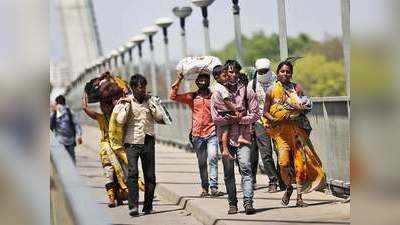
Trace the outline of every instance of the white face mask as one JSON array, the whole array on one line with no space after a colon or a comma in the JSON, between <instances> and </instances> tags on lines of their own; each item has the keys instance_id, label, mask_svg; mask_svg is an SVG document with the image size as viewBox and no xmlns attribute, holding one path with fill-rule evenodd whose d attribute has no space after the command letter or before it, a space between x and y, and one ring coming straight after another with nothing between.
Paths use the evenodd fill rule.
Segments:
<instances>
[{"instance_id":1,"label":"white face mask","mask_svg":"<svg viewBox=\"0 0 400 225\"><path fill-rule=\"evenodd\" d=\"M257 74L257 80L262 83L266 83L274 81L273 80L272 74L269 72L265 74Z\"/></svg>"}]
</instances>

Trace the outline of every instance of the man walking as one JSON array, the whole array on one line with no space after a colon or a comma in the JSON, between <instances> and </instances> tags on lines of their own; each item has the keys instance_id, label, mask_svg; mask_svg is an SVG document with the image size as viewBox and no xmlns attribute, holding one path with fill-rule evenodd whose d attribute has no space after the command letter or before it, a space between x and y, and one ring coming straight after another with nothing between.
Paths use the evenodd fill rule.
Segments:
<instances>
[{"instance_id":1,"label":"man walking","mask_svg":"<svg viewBox=\"0 0 400 225\"><path fill-rule=\"evenodd\" d=\"M124 104L117 116L117 122L121 124L125 124L125 130L124 145L126 149L128 162L128 171L127 184L129 192L128 197L129 210L131 216L139 216L138 205L139 198L138 185L138 161L139 157L141 160L145 183L145 190L143 207L142 212L149 215L153 209L154 190L156 185L155 166L155 141L154 124L163 119L162 115L156 109L153 103L155 96L149 96L146 90L147 82L143 75L136 74L131 77L130 84L133 95L129 96L119 104Z\"/></svg>"},{"instance_id":2,"label":"man walking","mask_svg":"<svg viewBox=\"0 0 400 225\"><path fill-rule=\"evenodd\" d=\"M76 144L82 144L82 129L78 122L77 123L77 118L75 114L70 110L66 103L65 97L62 95L58 95L55 100L55 104L51 104L50 128L54 133L55 137L58 142L64 146L74 163L76 163L75 148Z\"/></svg>"},{"instance_id":3,"label":"man walking","mask_svg":"<svg viewBox=\"0 0 400 225\"><path fill-rule=\"evenodd\" d=\"M259 156L259 152L260 152L264 168L269 180L268 192L272 193L277 192L277 185L279 182L280 189L284 191L285 186L280 177L279 172L276 168L273 158L273 148L271 143L271 139L266 133L261 118L258 121L254 123L254 130L253 135L254 141L252 145L252 154L251 158L252 164L252 172L254 176L253 185L255 189L256 185L256 177L258 165ZM270 60L266 58L261 58L255 61L256 72L255 76L248 84L248 89L252 89L256 93L259 105L260 115L263 115L264 106L266 91L274 84L276 80L276 76L270 69Z\"/></svg>"},{"instance_id":4,"label":"man walking","mask_svg":"<svg viewBox=\"0 0 400 225\"><path fill-rule=\"evenodd\" d=\"M252 89L249 89L244 85L238 82L238 78L241 67L239 63L233 60L228 60L225 64L226 69L228 74L231 79L228 90L232 95L232 99L237 108L237 111L241 112L241 116L221 115L217 110L220 106L224 104L222 97L218 96L218 92L213 93L211 101L211 111L212 117L217 128L217 133L220 126L229 125L230 127L228 137L229 135L230 144L229 148L230 154L222 154L227 156L223 156L222 160L224 168L224 178L226 189L228 193L228 199L229 207L228 214L235 214L238 212L237 201L237 193L235 180L234 165L235 160L237 161L242 179L241 181L243 192L243 204L246 214L254 214L255 210L253 207L253 176L251 168L250 156L251 148L250 144L252 140L251 129L251 124L257 121L260 117L258 102L255 94ZM242 143L238 141L240 135L246 141ZM230 155L235 157L226 157Z\"/></svg>"},{"instance_id":5,"label":"man walking","mask_svg":"<svg viewBox=\"0 0 400 225\"><path fill-rule=\"evenodd\" d=\"M193 142L193 146L197 156L201 181L202 191L200 195L202 197L209 195L209 187L211 190L211 196L215 197L220 196L223 194L218 189L218 140L215 131L214 121L212 121L210 108L211 92L209 88L210 80L210 74L199 74L195 82L198 88L197 92L191 92L182 94L178 94L180 84L183 79L183 74L178 74L176 82L172 85L170 97L171 100L183 103L188 105L192 111L192 127L191 134ZM207 158L209 162L210 172L210 179L208 179Z\"/></svg>"}]
</instances>

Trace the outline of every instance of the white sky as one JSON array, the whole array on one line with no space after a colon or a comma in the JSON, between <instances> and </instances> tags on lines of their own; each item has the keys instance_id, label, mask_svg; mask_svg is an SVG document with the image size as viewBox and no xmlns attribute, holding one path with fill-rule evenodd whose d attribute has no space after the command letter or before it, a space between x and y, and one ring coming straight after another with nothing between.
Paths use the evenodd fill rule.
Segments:
<instances>
[{"instance_id":1,"label":"white sky","mask_svg":"<svg viewBox=\"0 0 400 225\"><path fill-rule=\"evenodd\" d=\"M175 6L192 6L193 12L187 20L186 25L189 54L202 54L203 40L202 19L200 9L192 5L189 0L113 0L93 0L103 51L106 54L123 44L132 36L140 33L141 28L153 24L158 17L170 17L176 21L169 29L170 51L171 59L179 59L181 55L180 46L179 21L173 14L171 9ZM306 33L317 39L322 39L327 35L341 36L340 0L287 0L287 17L288 35L292 36L302 32ZM262 30L269 33L278 31L276 0L240 0L242 32L247 36L257 31ZM210 31L211 47L218 50L234 38L233 23L233 18L231 10L232 5L230 0L216 0L209 8ZM51 49L50 53L51 59L59 59L63 56L62 41L57 12L54 5L54 0L50 0L50 31ZM357 3L364 10L370 10L379 5L379 1L369 0L352 0L352 10ZM163 49L160 31L155 37L155 51L157 60L162 60ZM373 20L370 24L363 16L354 22L364 24L372 28L377 27ZM146 42L144 48L144 58L148 57L147 51L148 47Z\"/></svg>"}]
</instances>

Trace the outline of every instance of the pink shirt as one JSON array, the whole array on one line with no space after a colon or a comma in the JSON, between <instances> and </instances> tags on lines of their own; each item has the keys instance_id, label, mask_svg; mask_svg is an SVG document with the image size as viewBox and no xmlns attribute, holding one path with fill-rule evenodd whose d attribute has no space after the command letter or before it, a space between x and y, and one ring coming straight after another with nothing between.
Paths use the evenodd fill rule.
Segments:
<instances>
[{"instance_id":1,"label":"pink shirt","mask_svg":"<svg viewBox=\"0 0 400 225\"><path fill-rule=\"evenodd\" d=\"M224 105L223 99L219 95L217 92L213 93L211 100L211 114L215 124L217 128L224 125L230 125L230 129L229 133L230 143L234 146L239 146L237 141L240 134L242 133L243 138L249 142L251 142L252 126L248 126L256 122L260 118L260 114L258 102L257 97L253 90L245 87L244 85L239 84L236 91L231 91L232 96L233 94L234 103L236 106L238 111L241 112L247 111L246 115L242 117L239 123L232 123L224 117L218 113L217 109ZM245 109L245 91L247 88L247 96L248 110Z\"/></svg>"}]
</instances>

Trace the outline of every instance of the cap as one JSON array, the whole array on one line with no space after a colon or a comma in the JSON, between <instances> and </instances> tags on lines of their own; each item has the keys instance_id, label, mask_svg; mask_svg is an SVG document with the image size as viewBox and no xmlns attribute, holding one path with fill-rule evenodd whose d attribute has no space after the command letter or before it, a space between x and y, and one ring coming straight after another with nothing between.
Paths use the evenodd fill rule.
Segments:
<instances>
[{"instance_id":1,"label":"cap","mask_svg":"<svg viewBox=\"0 0 400 225\"><path fill-rule=\"evenodd\" d=\"M257 60L256 59L255 66L255 67L257 70L262 69L269 69L270 67L270 60L266 58L261 58Z\"/></svg>"}]
</instances>

